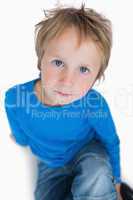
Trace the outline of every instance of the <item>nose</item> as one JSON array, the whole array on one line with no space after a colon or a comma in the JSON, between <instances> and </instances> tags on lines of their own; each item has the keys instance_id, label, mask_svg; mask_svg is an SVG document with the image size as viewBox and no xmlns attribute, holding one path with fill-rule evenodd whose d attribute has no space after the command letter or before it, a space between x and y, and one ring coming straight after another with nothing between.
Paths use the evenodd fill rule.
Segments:
<instances>
[{"instance_id":1,"label":"nose","mask_svg":"<svg viewBox=\"0 0 133 200\"><path fill-rule=\"evenodd\" d=\"M74 82L74 73L69 71L65 71L61 73L59 79L60 82L66 86L72 86Z\"/></svg>"}]
</instances>

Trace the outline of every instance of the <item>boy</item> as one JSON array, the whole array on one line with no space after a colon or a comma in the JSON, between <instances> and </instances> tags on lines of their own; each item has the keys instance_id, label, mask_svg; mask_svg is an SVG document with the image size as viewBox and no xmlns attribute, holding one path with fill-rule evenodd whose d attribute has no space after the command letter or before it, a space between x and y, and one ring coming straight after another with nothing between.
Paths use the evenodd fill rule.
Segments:
<instances>
[{"instance_id":1,"label":"boy","mask_svg":"<svg viewBox=\"0 0 133 200\"><path fill-rule=\"evenodd\" d=\"M45 13L46 18L36 25L36 51L38 58L38 68L40 71L40 77L31 81L9 88L5 96L5 106L9 122L12 130L12 134L18 144L30 147L32 152L38 157L38 176L36 188L34 194L36 200L93 200L97 199L102 200L114 200L121 198L119 193L121 180L120 169L120 143L108 104L103 96L98 92L92 88L97 79L99 81L104 74L105 69L107 68L110 56L112 44L112 38L111 25L110 21L100 14L93 10L85 8L83 4L80 9L72 8L57 8Z\"/></svg>"}]
</instances>

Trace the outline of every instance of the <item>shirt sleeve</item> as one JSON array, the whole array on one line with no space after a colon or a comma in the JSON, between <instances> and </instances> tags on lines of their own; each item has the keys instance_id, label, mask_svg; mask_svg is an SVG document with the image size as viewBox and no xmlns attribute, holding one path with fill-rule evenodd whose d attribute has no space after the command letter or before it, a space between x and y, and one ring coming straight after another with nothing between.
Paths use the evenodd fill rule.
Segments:
<instances>
[{"instance_id":1,"label":"shirt sleeve","mask_svg":"<svg viewBox=\"0 0 133 200\"><path fill-rule=\"evenodd\" d=\"M16 112L15 107L16 109L16 106L14 102L14 96L12 95L16 95L10 90L5 93L5 100L4 102L6 114L10 128L11 129L11 133L14 137L14 138L19 145L26 146L28 145L28 138L20 124L20 123L17 119Z\"/></svg>"},{"instance_id":2,"label":"shirt sleeve","mask_svg":"<svg viewBox=\"0 0 133 200\"><path fill-rule=\"evenodd\" d=\"M120 140L117 133L113 118L111 114L111 112L107 103L107 102L103 96L98 93L95 96L93 93L93 98L91 99L92 101L90 105L91 117L89 117L89 121L91 122L92 126L95 130L96 131L96 135L101 141L104 145L107 151L108 152L112 167L114 178L114 180L115 184L121 182L121 177L120 158Z\"/></svg>"}]
</instances>

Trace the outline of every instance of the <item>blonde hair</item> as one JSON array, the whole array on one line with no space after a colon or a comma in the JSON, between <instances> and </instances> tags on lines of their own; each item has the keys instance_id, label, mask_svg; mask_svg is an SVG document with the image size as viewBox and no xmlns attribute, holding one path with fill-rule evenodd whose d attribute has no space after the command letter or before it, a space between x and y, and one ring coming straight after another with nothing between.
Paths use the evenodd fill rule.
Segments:
<instances>
[{"instance_id":1,"label":"blonde hair","mask_svg":"<svg viewBox=\"0 0 133 200\"><path fill-rule=\"evenodd\" d=\"M100 48L102 53L101 66L98 74L96 78L100 80L102 76L104 80L105 77L104 72L108 65L109 60L111 52L112 42L112 28L110 20L101 14L96 12L94 9L86 8L83 2L81 6L78 10L78 8L70 7L65 8L60 6L61 7L57 7L50 10L44 10L45 18L37 24L35 26L35 48L38 59L38 63L37 66L39 70L41 70L40 68L41 64L41 60L44 54L44 46L47 46L48 42L55 37L60 35L66 28L73 26L78 30L80 42L84 35L85 38L90 37L95 43L97 43Z\"/></svg>"}]
</instances>

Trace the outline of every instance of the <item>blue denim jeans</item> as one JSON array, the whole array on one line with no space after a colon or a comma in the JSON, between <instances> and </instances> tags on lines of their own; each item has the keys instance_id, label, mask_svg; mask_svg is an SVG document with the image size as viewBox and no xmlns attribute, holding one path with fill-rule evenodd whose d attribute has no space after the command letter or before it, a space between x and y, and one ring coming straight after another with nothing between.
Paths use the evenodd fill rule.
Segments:
<instances>
[{"instance_id":1,"label":"blue denim jeans","mask_svg":"<svg viewBox=\"0 0 133 200\"><path fill-rule=\"evenodd\" d=\"M38 177L36 183L36 187L34 193L35 200L116 200L118 199L113 179L112 168L109 159L108 155L103 145L97 140L93 139L88 143L81 148L71 161L70 161L62 167L54 168L50 168L42 161L38 161Z\"/></svg>"}]
</instances>

